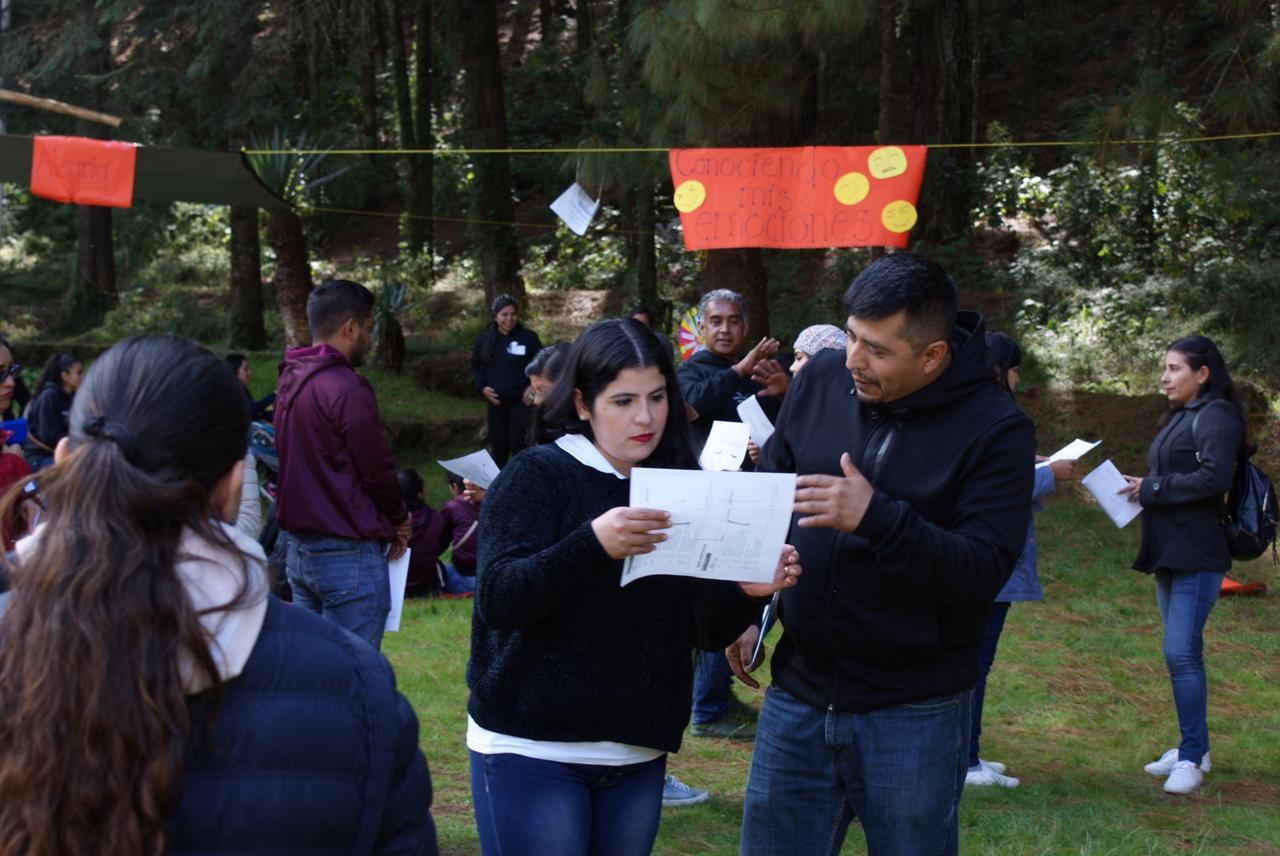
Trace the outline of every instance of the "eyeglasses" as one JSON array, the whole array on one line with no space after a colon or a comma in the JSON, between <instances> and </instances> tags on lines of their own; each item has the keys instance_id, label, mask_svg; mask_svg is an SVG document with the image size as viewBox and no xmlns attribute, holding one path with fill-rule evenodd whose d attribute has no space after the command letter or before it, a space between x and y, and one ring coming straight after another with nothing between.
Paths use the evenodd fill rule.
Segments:
<instances>
[{"instance_id":1,"label":"eyeglasses","mask_svg":"<svg viewBox=\"0 0 1280 856\"><path fill-rule=\"evenodd\" d=\"M18 375L21 369L21 365L16 363L11 363L8 367L0 368L0 380L7 378L17 378Z\"/></svg>"}]
</instances>

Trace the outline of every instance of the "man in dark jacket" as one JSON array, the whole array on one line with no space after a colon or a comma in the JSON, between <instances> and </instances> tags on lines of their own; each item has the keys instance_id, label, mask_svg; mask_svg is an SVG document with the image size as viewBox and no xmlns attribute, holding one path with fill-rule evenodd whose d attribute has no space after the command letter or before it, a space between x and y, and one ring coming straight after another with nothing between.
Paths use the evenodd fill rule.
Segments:
<instances>
[{"instance_id":1,"label":"man in dark jacket","mask_svg":"<svg viewBox=\"0 0 1280 856\"><path fill-rule=\"evenodd\" d=\"M395 467L386 442L373 389L354 369L362 364L371 342L373 294L359 284L333 279L318 286L308 298L307 311L313 346L288 350L279 369L275 424L280 467L277 517L281 531L287 534L286 571L296 604L320 613L379 648L390 601L387 561L402 555L411 531L410 516L398 490ZM391 542L390 552L384 556L384 544Z\"/></svg>"},{"instance_id":2,"label":"man in dark jacket","mask_svg":"<svg viewBox=\"0 0 1280 856\"><path fill-rule=\"evenodd\" d=\"M919 255L898 252L875 261L857 277L844 296L848 333L845 359L829 349L814 356L789 391L773 435L762 451L760 470L799 473L791 538L807 567L803 580L780 599L784 633L771 667L773 679L760 718L745 802L742 854L835 853L853 817L859 817L871 853L957 853L957 806L966 775L970 704L988 607L1014 568L1028 525L1034 454L1034 427L997 385L987 361L982 317L957 310L955 285L941 268ZM727 653L736 673L753 686L741 663L749 657L758 632L750 630Z\"/></svg>"},{"instance_id":3,"label":"man in dark jacket","mask_svg":"<svg viewBox=\"0 0 1280 856\"><path fill-rule=\"evenodd\" d=\"M749 397L757 395L769 418L777 416L779 396L785 393L790 378L771 357L780 346L776 339L765 337L739 359L748 327L747 306L741 295L731 290L717 289L704 294L699 303L699 328L707 347L695 353L677 371L677 379L686 404L692 409L691 426L696 448L701 451L715 421L741 422L736 406ZM694 736L751 739L755 734L749 722L737 722L730 714L732 672L721 652L698 651L694 685L691 732ZM743 465L745 469L753 469L749 458Z\"/></svg>"}]
</instances>

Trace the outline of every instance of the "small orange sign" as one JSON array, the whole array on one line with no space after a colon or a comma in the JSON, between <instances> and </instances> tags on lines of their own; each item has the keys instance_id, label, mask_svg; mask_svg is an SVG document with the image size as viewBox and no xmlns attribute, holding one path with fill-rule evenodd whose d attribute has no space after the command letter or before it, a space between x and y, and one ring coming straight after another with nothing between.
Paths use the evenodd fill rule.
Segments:
<instances>
[{"instance_id":1,"label":"small orange sign","mask_svg":"<svg viewBox=\"0 0 1280 856\"><path fill-rule=\"evenodd\" d=\"M686 250L752 247L815 248L858 246L906 247L910 230L917 221L916 204L928 149L923 146L672 149L669 154L675 205L680 214Z\"/></svg>"},{"instance_id":2,"label":"small orange sign","mask_svg":"<svg viewBox=\"0 0 1280 856\"><path fill-rule=\"evenodd\" d=\"M135 144L76 137L38 136L33 138L33 148L30 187L34 196L71 204L126 208L131 207L134 185L136 148Z\"/></svg>"}]
</instances>

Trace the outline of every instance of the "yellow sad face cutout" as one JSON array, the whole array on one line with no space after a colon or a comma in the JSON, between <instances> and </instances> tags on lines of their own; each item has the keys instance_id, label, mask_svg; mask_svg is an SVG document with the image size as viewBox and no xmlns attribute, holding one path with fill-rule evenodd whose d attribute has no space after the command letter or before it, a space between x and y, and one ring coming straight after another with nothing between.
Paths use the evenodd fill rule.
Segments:
<instances>
[{"instance_id":1,"label":"yellow sad face cutout","mask_svg":"<svg viewBox=\"0 0 1280 856\"><path fill-rule=\"evenodd\" d=\"M894 146L888 146L877 149L868 156L868 168L874 178L879 179L887 179L902 175L907 169L908 163L906 155L901 148Z\"/></svg>"},{"instance_id":2,"label":"yellow sad face cutout","mask_svg":"<svg viewBox=\"0 0 1280 856\"><path fill-rule=\"evenodd\" d=\"M680 213L690 213L699 208L706 201L706 187L698 180L691 179L683 182L676 188L673 196L675 206Z\"/></svg>"},{"instance_id":3,"label":"yellow sad face cutout","mask_svg":"<svg viewBox=\"0 0 1280 856\"><path fill-rule=\"evenodd\" d=\"M913 204L904 200L897 200L886 205L882 212L881 220L886 229L895 233L903 233L909 231L915 224L917 220L917 211Z\"/></svg>"},{"instance_id":4,"label":"yellow sad face cutout","mask_svg":"<svg viewBox=\"0 0 1280 856\"><path fill-rule=\"evenodd\" d=\"M869 182L864 174L857 172L849 172L841 176L835 183L833 190L835 198L842 204L848 206L855 205L860 202L869 194Z\"/></svg>"}]
</instances>

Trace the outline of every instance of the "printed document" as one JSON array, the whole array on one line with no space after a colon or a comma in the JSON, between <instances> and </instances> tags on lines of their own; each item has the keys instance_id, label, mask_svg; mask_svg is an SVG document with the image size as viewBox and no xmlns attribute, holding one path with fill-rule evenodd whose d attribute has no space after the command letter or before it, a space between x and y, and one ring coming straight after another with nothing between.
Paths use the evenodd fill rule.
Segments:
<instances>
[{"instance_id":1,"label":"printed document","mask_svg":"<svg viewBox=\"0 0 1280 856\"><path fill-rule=\"evenodd\" d=\"M581 237L585 234L600 206L600 199L592 200L588 194L576 181L568 188L549 206L573 233Z\"/></svg>"},{"instance_id":2,"label":"printed document","mask_svg":"<svg viewBox=\"0 0 1280 856\"><path fill-rule=\"evenodd\" d=\"M772 582L791 521L796 479L795 474L652 469L639 467L632 470L629 505L666 511L671 514L671 528L662 531L669 537L650 553L629 557L624 564L621 585L646 576L665 574L707 579L765 583Z\"/></svg>"},{"instance_id":3,"label":"printed document","mask_svg":"<svg viewBox=\"0 0 1280 856\"><path fill-rule=\"evenodd\" d=\"M1041 468L1047 466L1051 463L1060 460L1077 460L1101 444L1100 440L1092 443L1076 438L1069 444L1051 455L1047 460L1036 464L1036 468Z\"/></svg>"},{"instance_id":4,"label":"printed document","mask_svg":"<svg viewBox=\"0 0 1280 856\"><path fill-rule=\"evenodd\" d=\"M774 427L760 405L757 396L753 395L743 400L737 407L737 411L743 423L747 425L750 437L758 447L763 448L764 444L773 435Z\"/></svg>"},{"instance_id":5,"label":"printed document","mask_svg":"<svg viewBox=\"0 0 1280 856\"><path fill-rule=\"evenodd\" d=\"M747 444L750 437L747 425L740 422L731 422L715 420L699 460L700 466L705 470L729 471L740 469L747 452Z\"/></svg>"},{"instance_id":6,"label":"printed document","mask_svg":"<svg viewBox=\"0 0 1280 856\"><path fill-rule=\"evenodd\" d=\"M1128 485L1122 475L1111 461L1108 459L1083 478L1082 484L1092 495L1118 528L1123 528L1142 512L1139 503L1130 501L1127 495L1117 493Z\"/></svg>"},{"instance_id":7,"label":"printed document","mask_svg":"<svg viewBox=\"0 0 1280 856\"><path fill-rule=\"evenodd\" d=\"M402 556L398 560L388 562L388 566L391 600L390 609L384 627L385 632L398 632L400 628L401 615L405 597L411 549L406 549Z\"/></svg>"},{"instance_id":8,"label":"printed document","mask_svg":"<svg viewBox=\"0 0 1280 856\"><path fill-rule=\"evenodd\" d=\"M450 472L472 482L482 489L487 490L499 473L499 469L487 450L478 451L459 458L436 462Z\"/></svg>"}]
</instances>

